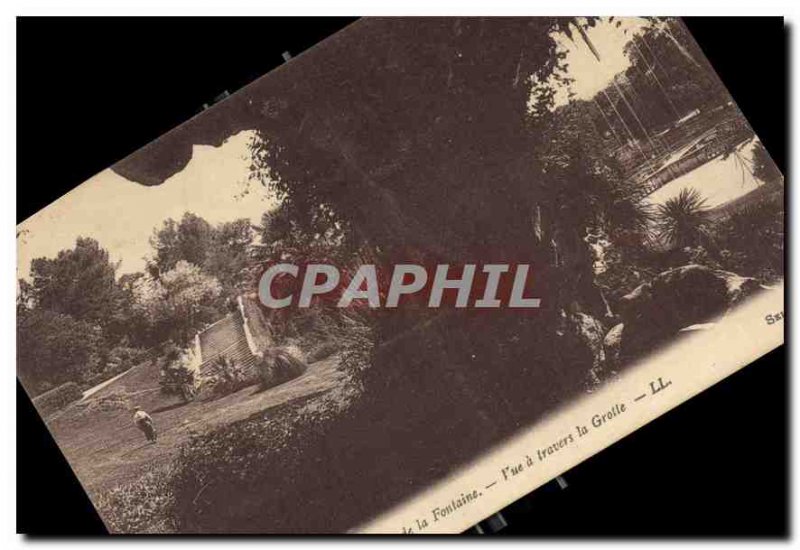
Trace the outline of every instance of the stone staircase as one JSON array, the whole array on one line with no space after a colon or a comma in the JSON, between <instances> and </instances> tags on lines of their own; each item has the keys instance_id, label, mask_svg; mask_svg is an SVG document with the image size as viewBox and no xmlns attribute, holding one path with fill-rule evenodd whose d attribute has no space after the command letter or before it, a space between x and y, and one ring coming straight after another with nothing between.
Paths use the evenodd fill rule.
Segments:
<instances>
[{"instance_id":1,"label":"stone staircase","mask_svg":"<svg viewBox=\"0 0 800 550\"><path fill-rule=\"evenodd\" d=\"M257 361L257 357L253 355L248 346L243 326L243 321L239 311L228 315L207 328L199 334L199 338L202 357L202 362L199 368L201 374L211 374L216 368L216 361L223 356L237 365L246 373L250 374L255 368Z\"/></svg>"}]
</instances>

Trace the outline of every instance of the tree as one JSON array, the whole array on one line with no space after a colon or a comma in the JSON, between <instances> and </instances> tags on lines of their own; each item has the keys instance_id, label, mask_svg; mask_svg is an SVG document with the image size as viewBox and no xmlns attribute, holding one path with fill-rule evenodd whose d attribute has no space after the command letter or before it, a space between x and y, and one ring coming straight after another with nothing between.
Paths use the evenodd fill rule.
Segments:
<instances>
[{"instance_id":1,"label":"tree","mask_svg":"<svg viewBox=\"0 0 800 550\"><path fill-rule=\"evenodd\" d=\"M155 253L154 261L160 272L172 270L178 262L182 260L201 267L205 262L213 241L213 228L205 219L190 212L185 212L179 223L170 218L164 221L161 229L155 231L150 241Z\"/></svg>"},{"instance_id":2,"label":"tree","mask_svg":"<svg viewBox=\"0 0 800 550\"><path fill-rule=\"evenodd\" d=\"M90 376L101 366L104 343L101 329L98 325L85 321L76 319L69 315L46 309L25 310L18 318L17 341L17 358L18 374L26 389L35 395L68 381L80 382Z\"/></svg>"},{"instance_id":3,"label":"tree","mask_svg":"<svg viewBox=\"0 0 800 550\"><path fill-rule=\"evenodd\" d=\"M211 246L207 253L202 267L208 273L216 277L224 288L229 291L236 291L247 279L247 272L250 262L250 250L254 236L254 230L249 220L244 218L222 223L213 228L211 240Z\"/></svg>"},{"instance_id":4,"label":"tree","mask_svg":"<svg viewBox=\"0 0 800 550\"><path fill-rule=\"evenodd\" d=\"M110 327L114 334L120 334L119 342L124 345L146 348L152 345L148 335L150 323L136 303L137 298L135 290L148 276L141 272L121 274L117 282L120 296L119 307L113 317Z\"/></svg>"},{"instance_id":5,"label":"tree","mask_svg":"<svg viewBox=\"0 0 800 550\"><path fill-rule=\"evenodd\" d=\"M151 344L171 340L181 346L187 345L196 332L203 324L215 320L219 314L220 306L219 299L223 290L217 279L206 274L197 266L181 260L169 271L160 274L158 278L143 277L134 283L135 309L148 324L148 331Z\"/></svg>"},{"instance_id":6,"label":"tree","mask_svg":"<svg viewBox=\"0 0 800 550\"><path fill-rule=\"evenodd\" d=\"M531 74L543 79L561 62L551 32L570 27L572 18L544 19L444 19L396 21L391 26L367 20L352 38L372 46L365 48L349 42L346 34L317 64L322 70L293 84L292 93L266 100L258 126L262 139L254 142L254 178L279 193L296 222L313 234L332 227L382 251L383 256L414 255L464 256L475 253L474 242L501 245L528 240L531 199L540 191L530 175L537 172L528 112ZM483 36L504 36L502 41L485 40ZM325 90L325 98L317 97L318 90ZM346 48L347 57L336 54ZM540 102L553 101L542 95Z\"/></svg>"},{"instance_id":7,"label":"tree","mask_svg":"<svg viewBox=\"0 0 800 550\"><path fill-rule=\"evenodd\" d=\"M698 191L692 188L685 188L680 191L679 195L668 200L663 204L657 206L656 212L659 236L668 245L679 248L710 244L711 239L707 224L709 220L708 211L705 205L705 200Z\"/></svg>"},{"instance_id":8,"label":"tree","mask_svg":"<svg viewBox=\"0 0 800 550\"><path fill-rule=\"evenodd\" d=\"M639 35L632 38L624 49L632 65L623 74L633 90L642 90L648 93L632 93L637 112L646 114L645 124L650 129L669 124L695 109L710 106L715 107L730 100L727 91L694 41L681 25L675 25L670 18L650 18L650 25Z\"/></svg>"},{"instance_id":9,"label":"tree","mask_svg":"<svg viewBox=\"0 0 800 550\"><path fill-rule=\"evenodd\" d=\"M249 220L243 218L213 226L202 218L190 212L186 212L179 223L172 219L165 220L161 228L155 231L150 241L155 254L148 266L149 274L157 279L163 273L174 269L178 262L184 261L199 267L219 281L227 295L235 294L241 286L246 281L254 232Z\"/></svg>"},{"instance_id":10,"label":"tree","mask_svg":"<svg viewBox=\"0 0 800 550\"><path fill-rule=\"evenodd\" d=\"M134 354L140 350L126 349L132 345L141 345L129 282L142 275L125 275L116 281L116 265L110 262L108 252L94 239L78 237L74 248L60 251L55 258L37 258L31 262L31 281L19 280L17 300L18 334L20 345L19 371L38 388L71 380L81 385L90 383L105 375L109 369L118 371L129 366L129 362L121 363L115 359L124 350Z\"/></svg>"},{"instance_id":11,"label":"tree","mask_svg":"<svg viewBox=\"0 0 800 550\"><path fill-rule=\"evenodd\" d=\"M34 259L31 264L31 282L28 290L33 306L70 316L75 319L92 323L104 327L108 325L119 305L120 295L115 279L116 265L110 262L108 253L95 239L78 237L74 249L62 250L55 259L41 258Z\"/></svg>"}]
</instances>

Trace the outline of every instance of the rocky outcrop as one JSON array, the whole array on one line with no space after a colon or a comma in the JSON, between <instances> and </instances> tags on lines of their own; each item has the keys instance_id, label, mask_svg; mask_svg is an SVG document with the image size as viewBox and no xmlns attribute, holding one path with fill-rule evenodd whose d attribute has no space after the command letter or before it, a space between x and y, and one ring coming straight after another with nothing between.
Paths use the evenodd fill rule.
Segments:
<instances>
[{"instance_id":1,"label":"rocky outcrop","mask_svg":"<svg viewBox=\"0 0 800 550\"><path fill-rule=\"evenodd\" d=\"M686 327L712 321L761 288L756 280L729 272L712 269L701 265L690 264L665 271L621 298L616 305L616 310L624 326L624 338L621 327L612 329L606 337L619 347L619 358L631 358L650 351Z\"/></svg>"},{"instance_id":2,"label":"rocky outcrop","mask_svg":"<svg viewBox=\"0 0 800 550\"><path fill-rule=\"evenodd\" d=\"M561 328L557 332L563 341L559 344L563 349L562 358L567 364L590 365L587 375L587 382L590 387L598 385L601 381L607 364L604 343L605 328L599 320L592 316L582 312L574 312L569 314L562 312Z\"/></svg>"},{"instance_id":3,"label":"rocky outcrop","mask_svg":"<svg viewBox=\"0 0 800 550\"><path fill-rule=\"evenodd\" d=\"M740 276L734 273L718 270L714 272L724 279L727 287L730 307L735 306L756 292L766 288L753 278Z\"/></svg>"},{"instance_id":4,"label":"rocky outcrop","mask_svg":"<svg viewBox=\"0 0 800 550\"><path fill-rule=\"evenodd\" d=\"M610 329L606 334L603 341L607 362L613 368L618 364L622 342L623 334L625 326L624 323L619 323Z\"/></svg>"}]
</instances>

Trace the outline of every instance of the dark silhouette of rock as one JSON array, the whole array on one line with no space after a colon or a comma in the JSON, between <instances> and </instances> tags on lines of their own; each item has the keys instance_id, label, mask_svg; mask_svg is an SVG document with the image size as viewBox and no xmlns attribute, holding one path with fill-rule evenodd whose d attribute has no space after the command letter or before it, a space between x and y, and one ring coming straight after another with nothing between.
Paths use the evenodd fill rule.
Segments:
<instances>
[{"instance_id":1,"label":"dark silhouette of rock","mask_svg":"<svg viewBox=\"0 0 800 550\"><path fill-rule=\"evenodd\" d=\"M690 264L665 271L638 287L618 301L616 310L624 324L624 334L620 346L620 356L629 359L654 350L665 340L674 335L683 328L694 324L710 322L722 315L732 306L739 303L761 287L756 280L725 271L712 269L701 265ZM622 335L620 327L620 334L608 335L614 339Z\"/></svg>"},{"instance_id":2,"label":"dark silhouette of rock","mask_svg":"<svg viewBox=\"0 0 800 550\"><path fill-rule=\"evenodd\" d=\"M605 328L599 320L588 314L578 311L567 314L563 313L561 326L557 333L561 340L558 345L562 350L562 359L566 365L584 365L589 367L587 374L587 382L590 388L600 384L607 364L607 358L604 343Z\"/></svg>"}]
</instances>

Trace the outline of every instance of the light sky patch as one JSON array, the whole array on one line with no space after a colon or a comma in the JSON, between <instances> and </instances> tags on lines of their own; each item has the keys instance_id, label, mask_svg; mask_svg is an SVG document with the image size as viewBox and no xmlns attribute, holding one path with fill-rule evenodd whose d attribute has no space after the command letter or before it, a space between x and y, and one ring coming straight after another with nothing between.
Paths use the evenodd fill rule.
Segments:
<instances>
[{"instance_id":1,"label":"light sky patch","mask_svg":"<svg viewBox=\"0 0 800 550\"><path fill-rule=\"evenodd\" d=\"M566 75L575 80L568 87L555 85L554 109L567 104L572 93L575 100L590 100L599 92L611 84L614 77L623 72L630 66L630 61L624 51L626 44L637 34L642 32L650 23L644 18L615 18L611 21L605 17L600 19L594 27L585 29L589 39L599 54L600 62L594 55L589 47L573 25L572 39L561 33L555 35L559 51L566 52L565 62L568 66Z\"/></svg>"},{"instance_id":2,"label":"light sky patch","mask_svg":"<svg viewBox=\"0 0 800 550\"><path fill-rule=\"evenodd\" d=\"M276 199L257 183L248 183L250 160L249 144L256 135L251 131L244 131L229 138L219 147L195 145L191 161L184 169L157 186L145 186L128 180L108 169L100 173L25 221L18 225L18 276L28 278L31 260L38 257L55 257L61 249L73 248L77 236L92 237L109 251L112 261L122 261L118 274L143 270L145 257L151 254L149 239L153 232L167 218L180 219L187 210L214 224L245 217L258 224L263 213L277 205Z\"/></svg>"}]
</instances>

